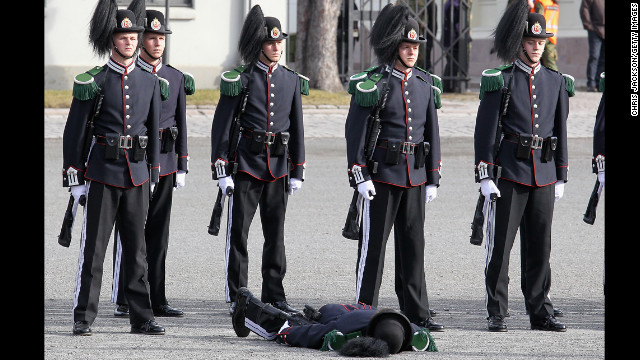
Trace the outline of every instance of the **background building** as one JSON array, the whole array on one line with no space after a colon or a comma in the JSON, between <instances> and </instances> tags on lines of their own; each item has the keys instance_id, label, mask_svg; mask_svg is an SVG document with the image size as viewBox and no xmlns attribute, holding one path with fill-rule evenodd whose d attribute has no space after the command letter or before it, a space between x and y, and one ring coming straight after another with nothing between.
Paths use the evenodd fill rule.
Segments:
<instances>
[{"instance_id":1,"label":"background building","mask_svg":"<svg viewBox=\"0 0 640 360\"><path fill-rule=\"evenodd\" d=\"M274 16L280 19L284 30L292 36L286 42L287 49L282 61L295 69L292 53L289 49L294 43L296 28L296 5L298 0L169 0L169 28L174 31L168 38L168 49L169 63L181 70L189 72L195 76L199 88L218 88L220 73L240 63L236 47L244 17L253 5L259 4L266 16ZM44 4L44 49L45 89L71 89L73 76L94 66L104 64L107 59L95 57L88 40L89 22L97 0L46 0ZM471 12L469 33L472 40L468 60L468 88L477 87L482 70L499 65L497 58L489 53L491 46L491 34L508 0L463 0L470 5ZM588 53L587 34L583 29L578 12L581 0L559 0L560 11L558 43L559 71L575 76L577 88L586 86L585 72ZM441 47L444 0L413 0L416 7L436 4L436 26L432 56L435 60L430 71L436 74L443 74L445 63ZM346 31L347 36L359 35L358 43L365 44L365 50L358 48L352 54L357 64L349 70L355 72L368 67L376 58L367 54L367 36L372 20L364 18L354 23L358 31ZM368 9L370 18L390 0L345 0L345 5L349 4L363 10ZM165 0L147 0L147 8L165 12ZM122 9L127 7L129 0L117 0Z\"/></svg>"}]
</instances>

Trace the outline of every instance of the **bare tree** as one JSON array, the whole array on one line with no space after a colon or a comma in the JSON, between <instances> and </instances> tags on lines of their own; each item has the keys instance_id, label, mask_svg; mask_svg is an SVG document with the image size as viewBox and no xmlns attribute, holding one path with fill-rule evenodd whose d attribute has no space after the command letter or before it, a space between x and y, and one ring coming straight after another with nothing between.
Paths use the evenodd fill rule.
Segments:
<instances>
[{"instance_id":1,"label":"bare tree","mask_svg":"<svg viewBox=\"0 0 640 360\"><path fill-rule=\"evenodd\" d=\"M297 0L297 29L295 55L296 70L310 79L309 84L311 88L320 89L335 92L344 90L339 78L337 63L337 35L338 21L342 0Z\"/></svg>"}]
</instances>

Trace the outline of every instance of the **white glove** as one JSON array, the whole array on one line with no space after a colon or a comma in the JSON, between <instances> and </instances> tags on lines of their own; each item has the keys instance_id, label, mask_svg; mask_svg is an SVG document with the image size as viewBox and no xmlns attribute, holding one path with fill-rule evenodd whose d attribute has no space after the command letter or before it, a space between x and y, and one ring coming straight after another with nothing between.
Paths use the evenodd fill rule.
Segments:
<instances>
[{"instance_id":1,"label":"white glove","mask_svg":"<svg viewBox=\"0 0 640 360\"><path fill-rule=\"evenodd\" d=\"M223 194L226 194L226 189L229 188L234 189L234 184L233 179L229 176L225 177L223 177L218 179L218 185L222 191Z\"/></svg>"},{"instance_id":2,"label":"white glove","mask_svg":"<svg viewBox=\"0 0 640 360\"><path fill-rule=\"evenodd\" d=\"M180 188L185 186L186 176L186 171L180 170L176 173L176 184L175 188L176 190Z\"/></svg>"},{"instance_id":3,"label":"white glove","mask_svg":"<svg viewBox=\"0 0 640 360\"><path fill-rule=\"evenodd\" d=\"M73 197L75 201L78 201L83 194L86 198L87 189L86 191L86 185L82 184L83 185L74 185L70 187L70 190Z\"/></svg>"},{"instance_id":4,"label":"white glove","mask_svg":"<svg viewBox=\"0 0 640 360\"><path fill-rule=\"evenodd\" d=\"M486 199L490 199L490 194L495 193L497 194L497 197L501 197L500 192L494 182L490 179L484 179L480 181L482 195L484 195Z\"/></svg>"},{"instance_id":5,"label":"white glove","mask_svg":"<svg viewBox=\"0 0 640 360\"><path fill-rule=\"evenodd\" d=\"M563 196L564 192L564 185L565 185L564 181L560 180L555 183L555 201L558 201Z\"/></svg>"},{"instance_id":6,"label":"white glove","mask_svg":"<svg viewBox=\"0 0 640 360\"><path fill-rule=\"evenodd\" d=\"M361 196L368 200L372 200L374 195L376 195L375 188L371 180L367 180L357 185L357 189Z\"/></svg>"},{"instance_id":7,"label":"white glove","mask_svg":"<svg viewBox=\"0 0 640 360\"><path fill-rule=\"evenodd\" d=\"M433 184L429 185L427 185L426 188L425 202L428 203L434 200L437 196L437 185Z\"/></svg>"},{"instance_id":8,"label":"white glove","mask_svg":"<svg viewBox=\"0 0 640 360\"><path fill-rule=\"evenodd\" d=\"M597 180L600 182L600 186L604 186L605 182L605 172L603 171L601 171L597 173Z\"/></svg>"},{"instance_id":9,"label":"white glove","mask_svg":"<svg viewBox=\"0 0 640 360\"><path fill-rule=\"evenodd\" d=\"M296 191L300 189L302 185L302 180L301 180L297 178L290 178L289 181L289 195L291 195Z\"/></svg>"},{"instance_id":10,"label":"white glove","mask_svg":"<svg viewBox=\"0 0 640 360\"><path fill-rule=\"evenodd\" d=\"M151 194L153 194L156 186L158 184L155 182L150 182L150 190Z\"/></svg>"}]
</instances>

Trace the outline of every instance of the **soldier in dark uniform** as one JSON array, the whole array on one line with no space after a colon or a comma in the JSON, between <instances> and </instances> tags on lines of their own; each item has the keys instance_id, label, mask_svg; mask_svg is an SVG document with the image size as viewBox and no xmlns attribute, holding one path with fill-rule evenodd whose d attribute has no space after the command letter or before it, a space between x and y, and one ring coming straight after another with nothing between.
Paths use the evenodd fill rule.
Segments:
<instances>
[{"instance_id":1,"label":"soldier in dark uniform","mask_svg":"<svg viewBox=\"0 0 640 360\"><path fill-rule=\"evenodd\" d=\"M525 299L532 329L566 331L566 326L556 320L548 294L551 283L550 263L551 226L555 201L562 197L568 169L567 136L566 122L569 109L569 96L573 96L573 82L571 77L541 66L540 59L546 39L554 34L546 33L544 17L537 13L529 13L527 3L516 2L508 7L496 28L494 46L499 57L510 64L483 71L480 93L481 100L477 115L474 139L476 181L480 182L482 194L488 199L493 192L498 196L495 204L494 235L486 241L485 283L487 294L488 330L493 331L507 331L504 319L508 309L508 273L509 255L521 220L527 225L520 228L527 243ZM511 89L507 112L501 119L501 132L497 133L504 88ZM496 154L496 142L500 145Z\"/></svg>"},{"instance_id":2,"label":"soldier in dark uniform","mask_svg":"<svg viewBox=\"0 0 640 360\"><path fill-rule=\"evenodd\" d=\"M425 203L433 200L436 196L440 178L440 141L436 109L440 107L441 82L439 78L415 66L420 44L427 40L418 35L418 23L409 16L409 10L406 6L389 4L382 9L372 29L370 41L381 65L350 77L350 91L353 95L345 126L349 183L356 188L364 200L362 208L362 222L356 271L356 301L377 307L379 289L381 284L386 242L393 225L396 251L395 288L400 308L410 321L433 331L443 331L444 326L434 322L429 311L424 268L424 237ZM371 140L367 138L368 118L387 91L386 105L379 114L381 128L371 160L365 157L365 145Z\"/></svg>"},{"instance_id":3,"label":"soldier in dark uniform","mask_svg":"<svg viewBox=\"0 0 640 360\"><path fill-rule=\"evenodd\" d=\"M184 186L188 165L186 106L186 96L195 93L194 79L188 74L182 72L171 66L162 63L162 58L165 48L165 36L173 32L166 28L164 15L160 11L148 10L141 12L147 16L143 20L145 29L142 38L141 51L136 61L137 67L157 76L161 83L162 106L159 125L160 157L160 180L150 201L145 228L145 238L147 251L148 277L152 307L155 316L183 317L183 311L170 306L166 298L165 267L169 238L169 229L173 191ZM116 240L114 246L114 282L112 296L112 302L119 304L114 311L114 316L128 316L128 305L121 287L121 253L122 247L117 233L118 221L116 227ZM135 0L131 3L130 8L138 4L144 5L144 0Z\"/></svg>"},{"instance_id":4,"label":"soldier in dark uniform","mask_svg":"<svg viewBox=\"0 0 640 360\"><path fill-rule=\"evenodd\" d=\"M324 350L339 351L344 354L348 347L356 346L353 339L360 338L374 338L386 342L386 353L395 353L408 350L438 352L433 338L428 330L412 323L400 312L390 309L380 309L360 303L356 304L327 304L316 310L307 306L303 314L290 315L261 302L246 288L240 288L238 292L237 305L232 316L234 330L239 337L247 337L251 331L268 340L274 340L279 343L295 347L303 347ZM375 341L366 341L358 347L369 349L364 353L351 353L350 356L365 356L376 357L384 355L385 351L377 346Z\"/></svg>"},{"instance_id":5,"label":"soldier in dark uniform","mask_svg":"<svg viewBox=\"0 0 640 360\"><path fill-rule=\"evenodd\" d=\"M285 311L297 311L287 304L283 281L286 271L286 260L284 242L284 223L288 196L300 188L304 179L305 155L301 93L308 94L308 79L278 63L283 50L283 40L289 36L282 31L279 19L271 17L264 17L260 6L256 5L249 12L243 26L238 47L244 64L231 71L224 72L221 77L221 96L212 121L212 174L224 194L230 188L235 189L229 200L229 210L226 246L225 296L232 313L235 303L237 288L247 285L248 259L247 242L249 227L259 204L264 240L262 259L262 301ZM230 128L243 96L241 91L243 87L248 89L248 97L239 121L241 131L237 139L230 139ZM237 153L229 154L229 143L237 144Z\"/></svg>"},{"instance_id":6,"label":"soldier in dark uniform","mask_svg":"<svg viewBox=\"0 0 640 360\"><path fill-rule=\"evenodd\" d=\"M75 77L72 102L63 135L63 186L68 186L76 199L85 194L86 199L73 310L73 333L79 335L92 335L91 325L97 314L104 258L109 239L116 217L120 217L123 286L130 309L131 332L149 334L164 334L166 330L155 322L149 298L145 252L144 227L149 201L150 185L159 181L159 143L157 137L161 105L160 86L157 77L137 67L134 60L142 27L137 25L134 13L129 10L118 10L114 1L99 1L92 18L89 37L96 53L101 56L111 55L105 66L97 67ZM93 120L94 128L90 134L87 130L87 122L94 112L94 103L103 95L100 112ZM86 140L92 141L88 154L84 146Z\"/></svg>"}]
</instances>

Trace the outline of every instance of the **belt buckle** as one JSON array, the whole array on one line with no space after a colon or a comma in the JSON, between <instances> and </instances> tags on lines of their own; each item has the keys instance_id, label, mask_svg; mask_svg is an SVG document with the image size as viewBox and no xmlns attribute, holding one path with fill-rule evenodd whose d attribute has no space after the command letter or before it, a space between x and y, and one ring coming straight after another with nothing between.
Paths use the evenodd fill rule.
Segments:
<instances>
[{"instance_id":1,"label":"belt buckle","mask_svg":"<svg viewBox=\"0 0 640 360\"><path fill-rule=\"evenodd\" d=\"M531 148L533 150L541 149L542 148L543 138L538 136L539 135L534 135L532 139Z\"/></svg>"},{"instance_id":2,"label":"belt buckle","mask_svg":"<svg viewBox=\"0 0 640 360\"><path fill-rule=\"evenodd\" d=\"M127 136L120 136L120 148L126 149L130 149L132 148L133 138L129 135L125 135Z\"/></svg>"},{"instance_id":3,"label":"belt buckle","mask_svg":"<svg viewBox=\"0 0 640 360\"><path fill-rule=\"evenodd\" d=\"M274 143L275 139L275 133L271 132L266 132L265 135L265 144L270 145Z\"/></svg>"},{"instance_id":4,"label":"belt buckle","mask_svg":"<svg viewBox=\"0 0 640 360\"><path fill-rule=\"evenodd\" d=\"M414 151L415 147L413 143L409 142L403 142L402 147L402 152L406 154L410 154L410 155L414 154Z\"/></svg>"}]
</instances>

